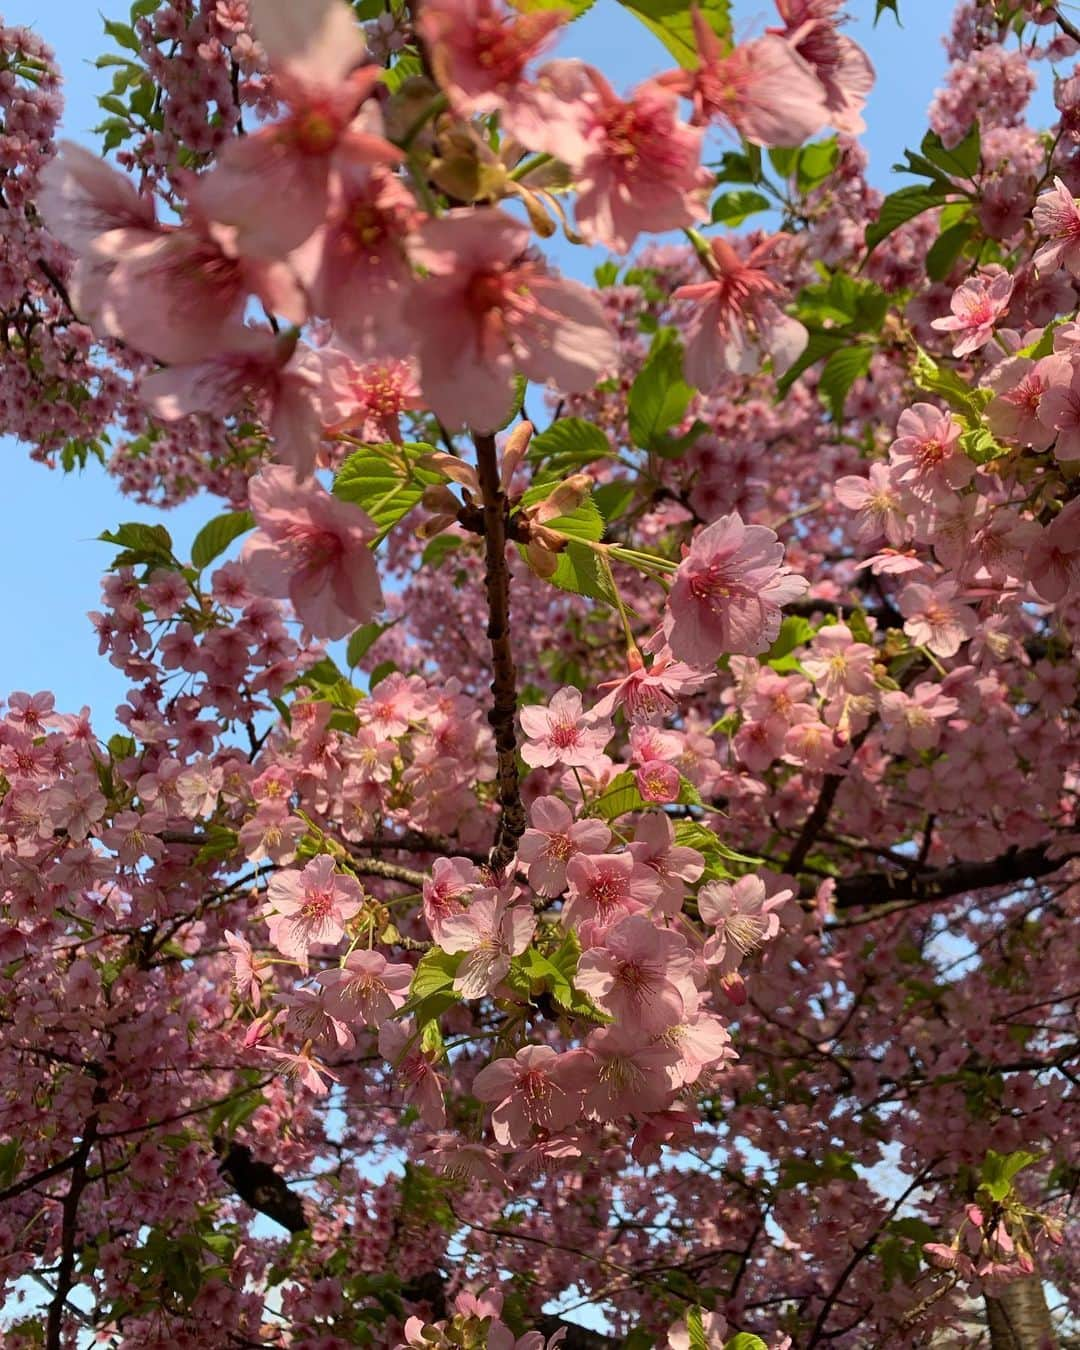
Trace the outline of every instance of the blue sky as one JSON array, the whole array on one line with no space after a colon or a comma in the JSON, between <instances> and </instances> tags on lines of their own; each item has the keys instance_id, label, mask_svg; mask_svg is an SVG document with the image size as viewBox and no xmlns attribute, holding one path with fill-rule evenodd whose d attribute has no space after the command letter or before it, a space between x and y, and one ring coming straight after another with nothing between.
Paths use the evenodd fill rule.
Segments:
<instances>
[{"instance_id":1,"label":"blue sky","mask_svg":"<svg viewBox=\"0 0 1080 1350\"><path fill-rule=\"evenodd\" d=\"M164 519L182 557L199 527L222 508L215 500L197 499L164 515L124 499L99 465L68 476L29 461L25 448L5 438L0 445L6 468L0 503L0 574L7 579L6 629L10 636L0 657L0 691L52 689L64 711L90 704L98 732L108 735L114 726L113 709L126 693L126 682L98 653L86 612L99 607L99 578L110 551L94 537L121 521ZM890 165L902 156L904 145L917 145L926 127L926 110L947 65L939 37L950 7L936 0L900 0L902 28L888 14L873 28L874 0L850 0L851 34L868 50L877 69L877 82L866 112L871 181L890 190ZM6 0L4 21L32 26L55 48L67 81L64 135L93 146L90 130L101 118L94 102L108 72L96 71L92 60L106 48L97 4L70 0ZM614 0L601 0L573 27L561 51L596 63L619 89L672 65L659 42ZM743 39L776 21L774 8L760 0L734 0L736 34ZM559 263L567 271L588 278L595 260L587 250L560 248ZM109 17L126 18L127 5L100 1ZM1040 122L1050 121L1049 101L1044 88L1039 94Z\"/></svg>"}]
</instances>

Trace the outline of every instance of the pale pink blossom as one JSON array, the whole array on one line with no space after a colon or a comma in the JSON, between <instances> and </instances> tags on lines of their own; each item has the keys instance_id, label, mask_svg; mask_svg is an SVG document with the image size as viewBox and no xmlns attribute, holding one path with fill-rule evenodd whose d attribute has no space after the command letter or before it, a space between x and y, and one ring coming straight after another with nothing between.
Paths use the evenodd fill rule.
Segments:
<instances>
[{"instance_id":1,"label":"pale pink blossom","mask_svg":"<svg viewBox=\"0 0 1080 1350\"><path fill-rule=\"evenodd\" d=\"M1060 177L1055 177L1053 187L1039 195L1034 206L1033 221L1035 229L1039 234L1048 236L1047 241L1035 253L1033 263L1040 273L1052 271L1064 266L1075 276L1080 276L1080 206Z\"/></svg>"},{"instance_id":2,"label":"pale pink blossom","mask_svg":"<svg viewBox=\"0 0 1080 1350\"><path fill-rule=\"evenodd\" d=\"M644 1035L653 1036L683 1020L686 1004L697 996L691 978L693 958L685 939L673 931L657 927L648 917L633 913L608 926L600 943L582 954L573 982L624 1029L638 1028Z\"/></svg>"},{"instance_id":3,"label":"pale pink blossom","mask_svg":"<svg viewBox=\"0 0 1080 1350\"><path fill-rule=\"evenodd\" d=\"M582 1112L582 1092L591 1075L591 1058L581 1050L558 1053L548 1046L530 1045L518 1051L514 1058L498 1059L487 1065L474 1079L472 1092L480 1101L496 1103L492 1113L492 1127L497 1142L505 1146L518 1147L527 1142L534 1127L549 1132L561 1130L574 1123Z\"/></svg>"},{"instance_id":4,"label":"pale pink blossom","mask_svg":"<svg viewBox=\"0 0 1080 1350\"><path fill-rule=\"evenodd\" d=\"M389 963L381 953L358 948L347 957L342 967L322 971L315 977L326 992L324 1002L329 1013L348 1025L362 1024L376 1027L389 1018L406 1002L414 968L404 963Z\"/></svg>"},{"instance_id":5,"label":"pale pink blossom","mask_svg":"<svg viewBox=\"0 0 1080 1350\"><path fill-rule=\"evenodd\" d=\"M558 797L544 796L535 800L529 809L530 823L518 845L518 862L526 865L529 884L536 893L545 897L558 896L566 887L566 869L568 861L579 853L600 854L610 845L611 831L600 821L592 818L575 822L569 807Z\"/></svg>"},{"instance_id":6,"label":"pale pink blossom","mask_svg":"<svg viewBox=\"0 0 1080 1350\"><path fill-rule=\"evenodd\" d=\"M536 927L536 918L528 907L511 905L507 900L490 892L474 900L468 910L450 916L441 923L439 945L449 953L467 953L454 980L454 987L466 998L480 998L493 992L509 971L512 957L522 954L529 945Z\"/></svg>"},{"instance_id":7,"label":"pale pink blossom","mask_svg":"<svg viewBox=\"0 0 1080 1350\"><path fill-rule=\"evenodd\" d=\"M1060 462L1070 462L1080 460L1080 380L1075 363L1071 362L1069 383L1054 383L1039 396L1036 414L1040 422L1057 433L1054 442L1054 456Z\"/></svg>"},{"instance_id":8,"label":"pale pink blossom","mask_svg":"<svg viewBox=\"0 0 1080 1350\"><path fill-rule=\"evenodd\" d=\"M284 1050L273 1046L262 1045L258 1047L261 1052L277 1060L281 1069L287 1076L297 1078L313 1095L324 1096L329 1090L328 1084L323 1080L328 1079L335 1083L340 1081L339 1075L313 1056L309 1048L305 1047L299 1053Z\"/></svg>"},{"instance_id":9,"label":"pale pink blossom","mask_svg":"<svg viewBox=\"0 0 1080 1350\"><path fill-rule=\"evenodd\" d=\"M429 1129L438 1130L446 1126L446 1112L442 1079L433 1067L431 1060L419 1046L419 1037L411 1018L404 1021L387 1020L382 1023L378 1036L379 1053L389 1062L402 1085L406 1099L416 1106L422 1120Z\"/></svg>"},{"instance_id":10,"label":"pale pink blossom","mask_svg":"<svg viewBox=\"0 0 1080 1350\"><path fill-rule=\"evenodd\" d=\"M899 548L910 535L909 519L901 504L901 498L888 467L879 461L870 464L867 478L851 475L843 476L836 481L833 490L836 501L858 513L855 525L855 533L858 538L869 542L884 535L894 548Z\"/></svg>"},{"instance_id":11,"label":"pale pink blossom","mask_svg":"<svg viewBox=\"0 0 1080 1350\"><path fill-rule=\"evenodd\" d=\"M952 415L926 403L917 403L901 413L897 426L898 435L889 449L891 479L918 496L931 498L965 487L975 473L975 465L960 448L961 425Z\"/></svg>"},{"instance_id":12,"label":"pale pink blossom","mask_svg":"<svg viewBox=\"0 0 1080 1350\"><path fill-rule=\"evenodd\" d=\"M630 723L651 722L674 711L679 697L697 692L707 683L707 677L684 663L675 660L666 646L654 656L651 666L646 667L640 652L635 646L628 655L629 673L621 679L601 682L597 687L611 691L592 708L592 717L610 718L617 707L622 707Z\"/></svg>"},{"instance_id":13,"label":"pale pink blossom","mask_svg":"<svg viewBox=\"0 0 1080 1350\"><path fill-rule=\"evenodd\" d=\"M1080 498L1068 503L1059 514L1031 545L1027 559L1027 578L1038 596L1053 604L1057 604L1074 594L1080 587Z\"/></svg>"},{"instance_id":14,"label":"pale pink blossom","mask_svg":"<svg viewBox=\"0 0 1080 1350\"><path fill-rule=\"evenodd\" d=\"M522 99L526 92L523 86L526 67L549 43L556 29L566 21L566 15L556 9L515 13L490 0L425 0L417 24L439 85L446 92L455 111L462 116L503 111Z\"/></svg>"},{"instance_id":15,"label":"pale pink blossom","mask_svg":"<svg viewBox=\"0 0 1080 1350\"><path fill-rule=\"evenodd\" d=\"M588 1114L602 1121L615 1120L630 1114L640 1115L665 1109L673 1094L673 1079L679 1053L664 1041L645 1042L637 1029L611 1025L592 1031L584 1044L593 1057L592 1076L585 1089L584 1106Z\"/></svg>"},{"instance_id":16,"label":"pale pink blossom","mask_svg":"<svg viewBox=\"0 0 1080 1350\"><path fill-rule=\"evenodd\" d=\"M424 918L436 942L441 943L443 925L448 919L465 911L465 903L481 884L481 876L475 865L468 859L460 857L436 858L432 866L432 875L424 881L422 889L422 902Z\"/></svg>"},{"instance_id":17,"label":"pale pink blossom","mask_svg":"<svg viewBox=\"0 0 1080 1350\"><path fill-rule=\"evenodd\" d=\"M711 280L684 285L675 290L672 299L696 302L696 306L687 323L687 341L684 364L686 378L704 392L712 389L723 379L725 372L747 374L759 369L764 354L772 357L773 371L780 376L792 366L806 347L808 336L805 326L783 313L776 301L784 296L783 288L761 266L772 258L780 236L768 236L755 245L744 259L726 239L716 237L710 241L706 264Z\"/></svg>"},{"instance_id":18,"label":"pale pink blossom","mask_svg":"<svg viewBox=\"0 0 1080 1350\"><path fill-rule=\"evenodd\" d=\"M250 944L239 934L228 930L223 934L234 961L234 985L238 997L243 1001L250 1003L254 1012L258 1013L261 1005L261 992L262 978Z\"/></svg>"},{"instance_id":19,"label":"pale pink blossom","mask_svg":"<svg viewBox=\"0 0 1080 1350\"><path fill-rule=\"evenodd\" d=\"M944 694L937 682L925 681L915 686L911 693L901 690L883 690L880 697L880 713L885 731L884 746L893 753L900 754L909 750L920 753L934 748L938 745L945 722L959 710L957 700Z\"/></svg>"},{"instance_id":20,"label":"pale pink blossom","mask_svg":"<svg viewBox=\"0 0 1080 1350\"><path fill-rule=\"evenodd\" d=\"M640 817L635 826L634 838L628 847L632 857L655 874L660 885L658 908L669 917L673 917L681 909L687 886L698 880L704 872L705 860L701 853L693 848L675 843L676 836L670 817L663 812L650 811Z\"/></svg>"},{"instance_id":21,"label":"pale pink blossom","mask_svg":"<svg viewBox=\"0 0 1080 1350\"><path fill-rule=\"evenodd\" d=\"M211 219L236 226L238 249L246 256L282 258L303 243L326 218L334 172L338 165L400 162L401 152L383 138L380 113L368 100L379 85L382 72L376 65L363 66L365 47L360 27L345 0L306 0L301 10L290 0L253 0L252 15L257 35L270 60L276 89L289 109L284 120L226 141L212 170L198 181L194 200Z\"/></svg>"},{"instance_id":22,"label":"pale pink blossom","mask_svg":"<svg viewBox=\"0 0 1080 1350\"><path fill-rule=\"evenodd\" d=\"M968 355L980 349L993 339L996 324L1007 314L1012 294L1013 282L1008 273L999 268L991 277L985 274L966 279L954 292L950 300L951 316L933 320L931 325L936 331L954 333L953 355L957 357Z\"/></svg>"},{"instance_id":23,"label":"pale pink blossom","mask_svg":"<svg viewBox=\"0 0 1080 1350\"><path fill-rule=\"evenodd\" d=\"M550 767L557 764L566 767L596 768L605 760L604 749L612 734L610 723L596 718L595 714L585 714L580 690L568 687L558 690L547 705L527 705L520 710L521 725L527 739L521 748L522 759L531 767Z\"/></svg>"},{"instance_id":24,"label":"pale pink blossom","mask_svg":"<svg viewBox=\"0 0 1080 1350\"><path fill-rule=\"evenodd\" d=\"M599 856L579 855L571 859L567 866L569 892L562 916L564 925L579 927L587 921L607 925L622 915L646 909L660 898L661 886L654 873L629 853Z\"/></svg>"},{"instance_id":25,"label":"pale pink blossom","mask_svg":"<svg viewBox=\"0 0 1080 1350\"><path fill-rule=\"evenodd\" d=\"M791 890L782 890L768 898L764 883L757 876L747 875L733 883L711 882L702 888L698 896L698 910L703 921L715 930L706 942L703 954L707 964L719 966L724 973L737 969L743 958L777 935L780 929L778 910L793 896Z\"/></svg>"},{"instance_id":26,"label":"pale pink blossom","mask_svg":"<svg viewBox=\"0 0 1080 1350\"><path fill-rule=\"evenodd\" d=\"M1073 363L1063 354L1053 354L1037 361L1016 357L1004 360L995 369L990 379L995 396L986 408L986 420L996 436L1041 450L1047 448L1055 438L1050 417L1040 417L1043 399L1055 388L1067 389L1073 377Z\"/></svg>"},{"instance_id":27,"label":"pale pink blossom","mask_svg":"<svg viewBox=\"0 0 1080 1350\"><path fill-rule=\"evenodd\" d=\"M845 694L866 695L875 689L874 665L876 653L870 645L855 642L850 629L845 623L827 625L815 635L809 653L800 658L800 664L825 699L834 700Z\"/></svg>"},{"instance_id":28,"label":"pale pink blossom","mask_svg":"<svg viewBox=\"0 0 1080 1350\"><path fill-rule=\"evenodd\" d=\"M305 961L311 945L338 943L344 936L346 923L358 913L363 903L363 892L355 879L335 871L333 860L324 854L313 859L301 870L285 870L274 873L268 884L267 897L270 908L268 915L271 942L284 954Z\"/></svg>"},{"instance_id":29,"label":"pale pink blossom","mask_svg":"<svg viewBox=\"0 0 1080 1350\"><path fill-rule=\"evenodd\" d=\"M778 636L782 616L780 606L804 595L809 584L783 564L784 549L773 530L757 525L746 526L736 512L711 523L695 537L675 576L662 626L672 652L679 659L701 669L709 669L722 654L754 654L766 650Z\"/></svg>"},{"instance_id":30,"label":"pale pink blossom","mask_svg":"<svg viewBox=\"0 0 1080 1350\"><path fill-rule=\"evenodd\" d=\"M821 83L789 43L771 34L726 49L697 5L691 11L699 62L695 70L665 72L657 81L692 101L697 125L715 121L726 123L751 143L764 146L797 146L818 132L829 121Z\"/></svg>"},{"instance_id":31,"label":"pale pink blossom","mask_svg":"<svg viewBox=\"0 0 1080 1350\"><path fill-rule=\"evenodd\" d=\"M530 230L499 209L458 209L426 222L417 233L413 259L425 269L425 279L414 288L405 313L414 334L424 394L434 411L448 427L488 432L503 424L512 409L515 372L540 385L549 381L566 393L588 393L602 372L615 364L617 345L598 299L581 284L551 276L542 262L529 255Z\"/></svg>"},{"instance_id":32,"label":"pale pink blossom","mask_svg":"<svg viewBox=\"0 0 1080 1350\"><path fill-rule=\"evenodd\" d=\"M825 92L826 118L837 130L856 136L866 129L861 113L874 83L875 71L866 53L854 41L838 31L835 13L842 0L777 0L777 9L785 24L782 35L812 70Z\"/></svg>"},{"instance_id":33,"label":"pale pink blossom","mask_svg":"<svg viewBox=\"0 0 1080 1350\"><path fill-rule=\"evenodd\" d=\"M964 642L973 636L977 628L976 616L970 607L956 600L957 585L949 580L932 585L909 583L900 593L897 604L905 618L904 631L915 645L922 645L939 657L949 657L956 654Z\"/></svg>"},{"instance_id":34,"label":"pale pink blossom","mask_svg":"<svg viewBox=\"0 0 1080 1350\"><path fill-rule=\"evenodd\" d=\"M286 466L266 466L249 483L251 509L260 528L246 543L241 557L253 586L262 594L290 599L301 621L316 636L340 639L368 620L381 607L382 597L377 570L369 545L378 530L361 508L335 499L316 482L299 483L293 470Z\"/></svg>"},{"instance_id":35,"label":"pale pink blossom","mask_svg":"<svg viewBox=\"0 0 1080 1350\"><path fill-rule=\"evenodd\" d=\"M635 781L639 792L644 801L650 803L671 803L677 801L681 791L681 779L678 769L673 765L660 760L648 760L634 770Z\"/></svg>"}]
</instances>

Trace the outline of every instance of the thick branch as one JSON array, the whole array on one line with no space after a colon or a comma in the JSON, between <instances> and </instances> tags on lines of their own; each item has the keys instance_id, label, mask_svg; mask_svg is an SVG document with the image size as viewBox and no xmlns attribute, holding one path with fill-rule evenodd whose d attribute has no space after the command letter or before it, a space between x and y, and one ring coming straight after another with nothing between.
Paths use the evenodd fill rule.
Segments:
<instances>
[{"instance_id":1,"label":"thick branch","mask_svg":"<svg viewBox=\"0 0 1080 1350\"><path fill-rule=\"evenodd\" d=\"M1023 849L1013 848L991 860L958 863L929 872L873 871L837 879L834 899L837 911L900 901L933 902L971 891L1039 879L1059 871L1075 854L1050 856L1052 845L1048 843Z\"/></svg>"},{"instance_id":2,"label":"thick branch","mask_svg":"<svg viewBox=\"0 0 1080 1350\"><path fill-rule=\"evenodd\" d=\"M1060 10L1055 8L1053 12L1053 16L1057 24L1065 34L1078 43L1080 43L1080 29L1071 21L1061 14Z\"/></svg>"},{"instance_id":3,"label":"thick branch","mask_svg":"<svg viewBox=\"0 0 1080 1350\"><path fill-rule=\"evenodd\" d=\"M99 1081L95 1086L91 1100L92 1109L84 1125L81 1139L74 1154L69 1185L61 1205L61 1245L54 1295L48 1307L45 1342L46 1350L61 1350L65 1306L74 1281L78 1228L78 1213L80 1201L88 1181L88 1161L96 1141L99 1121L99 1108L106 1099L107 1093Z\"/></svg>"},{"instance_id":4,"label":"thick branch","mask_svg":"<svg viewBox=\"0 0 1080 1350\"><path fill-rule=\"evenodd\" d=\"M255 1159L248 1147L234 1141L225 1147L224 1141L215 1139L215 1147L223 1153L220 1170L238 1195L251 1207L277 1222L292 1234L309 1228L302 1197L291 1190L283 1177L271 1166Z\"/></svg>"},{"instance_id":5,"label":"thick branch","mask_svg":"<svg viewBox=\"0 0 1080 1350\"><path fill-rule=\"evenodd\" d=\"M517 710L516 670L513 655L509 619L509 573L506 557L508 530L507 501L501 485L494 435L476 435L475 440L483 510L486 561L485 580L489 616L487 634L491 644L493 676L491 687L494 703L487 716L494 733L498 770L497 779L500 813L489 861L495 871L502 871L515 856L518 841L526 829L526 817L519 786L515 721Z\"/></svg>"},{"instance_id":6,"label":"thick branch","mask_svg":"<svg viewBox=\"0 0 1080 1350\"><path fill-rule=\"evenodd\" d=\"M1042 1281L1037 1274L1011 1281L996 1297L986 1296L987 1321L991 1339L991 1350L1053 1350L1057 1343Z\"/></svg>"}]
</instances>

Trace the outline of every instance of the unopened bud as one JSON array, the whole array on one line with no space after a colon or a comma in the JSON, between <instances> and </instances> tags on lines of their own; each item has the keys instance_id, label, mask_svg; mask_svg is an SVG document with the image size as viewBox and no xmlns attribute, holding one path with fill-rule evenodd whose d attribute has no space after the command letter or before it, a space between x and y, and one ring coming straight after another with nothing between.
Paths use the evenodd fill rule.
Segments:
<instances>
[{"instance_id":1,"label":"unopened bud","mask_svg":"<svg viewBox=\"0 0 1080 1350\"><path fill-rule=\"evenodd\" d=\"M508 488L514 474L525 455L534 429L531 422L524 420L518 424L510 434L504 446L500 479L504 491Z\"/></svg>"},{"instance_id":2,"label":"unopened bud","mask_svg":"<svg viewBox=\"0 0 1080 1350\"><path fill-rule=\"evenodd\" d=\"M423 492L421 499L421 505L427 510L433 512L456 514L460 504L448 487L442 484L434 484L426 487Z\"/></svg>"}]
</instances>

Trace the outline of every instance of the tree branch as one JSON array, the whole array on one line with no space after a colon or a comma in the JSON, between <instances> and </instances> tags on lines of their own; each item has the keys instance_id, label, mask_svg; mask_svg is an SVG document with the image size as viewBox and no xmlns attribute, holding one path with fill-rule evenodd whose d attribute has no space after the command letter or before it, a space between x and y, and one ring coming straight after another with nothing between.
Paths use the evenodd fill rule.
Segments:
<instances>
[{"instance_id":1,"label":"tree branch","mask_svg":"<svg viewBox=\"0 0 1080 1350\"><path fill-rule=\"evenodd\" d=\"M284 1178L271 1166L256 1159L247 1146L233 1141L227 1145L223 1139L215 1138L214 1145L221 1158L220 1171L240 1197L252 1208L272 1219L292 1233L306 1230L309 1226L302 1197L290 1189Z\"/></svg>"},{"instance_id":2,"label":"tree branch","mask_svg":"<svg viewBox=\"0 0 1080 1350\"><path fill-rule=\"evenodd\" d=\"M1076 42L1080 44L1080 29L1071 21L1061 14L1060 10L1055 7L1053 11L1053 16L1057 24L1066 35Z\"/></svg>"},{"instance_id":3,"label":"tree branch","mask_svg":"<svg viewBox=\"0 0 1080 1350\"><path fill-rule=\"evenodd\" d=\"M486 561L485 580L489 616L487 634L491 644L493 677L491 686L494 702L487 718L494 732L498 769L497 778L500 813L489 861L493 870L500 872L511 862L526 826L526 817L519 786L515 721L517 710L516 670L513 655L509 619L509 571L507 565L508 509L501 483L494 435L477 435L475 439L483 510Z\"/></svg>"},{"instance_id":4,"label":"tree branch","mask_svg":"<svg viewBox=\"0 0 1080 1350\"><path fill-rule=\"evenodd\" d=\"M1036 880L1059 871L1076 853L1050 857L1052 843L1022 849L1013 848L991 860L958 863L929 872L873 871L837 879L834 901L837 911L900 901L933 902L970 891L1012 884L1027 880Z\"/></svg>"},{"instance_id":5,"label":"tree branch","mask_svg":"<svg viewBox=\"0 0 1080 1350\"><path fill-rule=\"evenodd\" d=\"M107 1091L99 1080L95 1085L91 1099L91 1111L85 1122L81 1139L75 1151L71 1166L71 1179L61 1207L61 1247L56 1279L55 1293L48 1307L45 1344L47 1350L62 1350L64 1312L68 1296L73 1287L78 1233L78 1211L81 1198L88 1181L87 1163L96 1140L99 1121L99 1109L107 1097Z\"/></svg>"}]
</instances>

